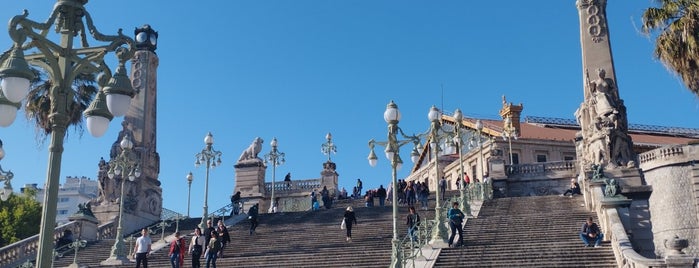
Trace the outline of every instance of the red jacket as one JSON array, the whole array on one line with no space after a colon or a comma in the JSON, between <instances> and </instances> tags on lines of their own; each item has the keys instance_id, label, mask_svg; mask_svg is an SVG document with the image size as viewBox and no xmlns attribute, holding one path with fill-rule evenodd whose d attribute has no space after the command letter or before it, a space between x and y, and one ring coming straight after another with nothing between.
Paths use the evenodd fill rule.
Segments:
<instances>
[{"instance_id":1,"label":"red jacket","mask_svg":"<svg viewBox=\"0 0 699 268\"><path fill-rule=\"evenodd\" d=\"M179 261L180 265L182 265L184 261L185 249L187 246L184 239L180 237L179 239L174 240L170 243L169 256L173 254L176 250L179 251ZM179 246L178 244L179 241Z\"/></svg>"}]
</instances>

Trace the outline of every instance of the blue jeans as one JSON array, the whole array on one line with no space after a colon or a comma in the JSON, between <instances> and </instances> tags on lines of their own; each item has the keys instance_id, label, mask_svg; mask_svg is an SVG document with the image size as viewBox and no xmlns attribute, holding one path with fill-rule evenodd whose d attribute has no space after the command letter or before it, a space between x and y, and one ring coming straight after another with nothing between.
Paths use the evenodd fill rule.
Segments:
<instances>
[{"instance_id":1,"label":"blue jeans","mask_svg":"<svg viewBox=\"0 0 699 268\"><path fill-rule=\"evenodd\" d=\"M594 240L595 244L595 246L599 246L603 238L603 234L602 233L598 234L596 238L591 238L583 233L579 233L581 234L579 235L581 239L585 244L587 246L589 246L591 241L589 240Z\"/></svg>"},{"instance_id":2,"label":"blue jeans","mask_svg":"<svg viewBox=\"0 0 699 268\"><path fill-rule=\"evenodd\" d=\"M408 235L410 236L411 240L417 242L418 237L417 236L417 226L413 226L415 227L408 227Z\"/></svg>"},{"instance_id":3,"label":"blue jeans","mask_svg":"<svg viewBox=\"0 0 699 268\"><path fill-rule=\"evenodd\" d=\"M171 266L174 268L180 268L179 261L179 252L174 252L176 253L171 254L170 258Z\"/></svg>"},{"instance_id":4,"label":"blue jeans","mask_svg":"<svg viewBox=\"0 0 699 268\"><path fill-rule=\"evenodd\" d=\"M209 268L211 263L213 268L216 268L216 265L217 253L213 253L209 252L206 257L206 267Z\"/></svg>"},{"instance_id":5,"label":"blue jeans","mask_svg":"<svg viewBox=\"0 0 699 268\"><path fill-rule=\"evenodd\" d=\"M385 202L385 198L379 198L379 204L382 208L384 206Z\"/></svg>"}]
</instances>

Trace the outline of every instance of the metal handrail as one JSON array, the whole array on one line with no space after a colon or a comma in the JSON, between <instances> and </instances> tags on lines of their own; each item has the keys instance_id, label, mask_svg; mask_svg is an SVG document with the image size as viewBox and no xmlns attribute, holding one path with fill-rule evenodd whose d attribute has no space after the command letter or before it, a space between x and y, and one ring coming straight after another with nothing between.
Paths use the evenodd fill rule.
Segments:
<instances>
[{"instance_id":1,"label":"metal handrail","mask_svg":"<svg viewBox=\"0 0 699 268\"><path fill-rule=\"evenodd\" d=\"M410 259L413 263L413 267L415 267L415 260L419 257L424 257L422 250L422 247L426 245L430 239L433 229L436 225L436 220L432 219L423 219L422 224L418 225L417 234L417 241L411 239L410 234L406 234L401 240L398 247L398 250L402 260L402 266L405 266ZM452 203L458 201L458 197L453 197L449 199L449 201L442 204L442 209L446 216L446 212ZM407 246L409 250L405 250Z\"/></svg>"}]
</instances>

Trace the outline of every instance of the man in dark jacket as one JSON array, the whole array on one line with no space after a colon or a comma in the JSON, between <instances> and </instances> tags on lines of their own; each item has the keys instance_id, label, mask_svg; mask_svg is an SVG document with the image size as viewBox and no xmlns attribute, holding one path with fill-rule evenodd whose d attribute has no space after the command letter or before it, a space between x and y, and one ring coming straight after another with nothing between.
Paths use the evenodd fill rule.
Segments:
<instances>
[{"instance_id":1,"label":"man in dark jacket","mask_svg":"<svg viewBox=\"0 0 699 268\"><path fill-rule=\"evenodd\" d=\"M594 241L594 247L599 247L601 242L603 238L603 235L600 230L598 225L593 222L593 217L589 217L583 225L580 232L580 237L584 243L586 247L592 247L591 241Z\"/></svg>"},{"instance_id":2,"label":"man in dark jacket","mask_svg":"<svg viewBox=\"0 0 699 268\"><path fill-rule=\"evenodd\" d=\"M250 235L252 235L255 231L255 230L258 225L258 204L254 204L248 211L248 220L249 218L251 224L250 227Z\"/></svg>"},{"instance_id":3,"label":"man in dark jacket","mask_svg":"<svg viewBox=\"0 0 699 268\"><path fill-rule=\"evenodd\" d=\"M387 196L387 194L386 189L382 186L384 185L380 185L380 186L378 189L376 194L378 199L379 199L379 206L383 207L384 205L385 200Z\"/></svg>"}]
</instances>

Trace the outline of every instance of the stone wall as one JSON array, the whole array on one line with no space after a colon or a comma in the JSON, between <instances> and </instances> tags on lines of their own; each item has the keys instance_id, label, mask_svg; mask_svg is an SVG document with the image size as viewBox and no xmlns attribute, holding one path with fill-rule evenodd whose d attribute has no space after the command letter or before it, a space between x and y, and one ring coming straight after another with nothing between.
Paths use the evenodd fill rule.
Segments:
<instances>
[{"instance_id":1,"label":"stone wall","mask_svg":"<svg viewBox=\"0 0 699 268\"><path fill-rule=\"evenodd\" d=\"M649 207L652 225L653 241L655 245L655 252L657 256L666 256L665 241L677 236L689 240L689 247L683 251L691 256L699 256L699 221L698 217L699 177L699 170L694 163L699 157L699 145L678 145L660 148L643 154L639 156L645 179L647 184L652 186L653 191L649 198Z\"/></svg>"}]
</instances>

